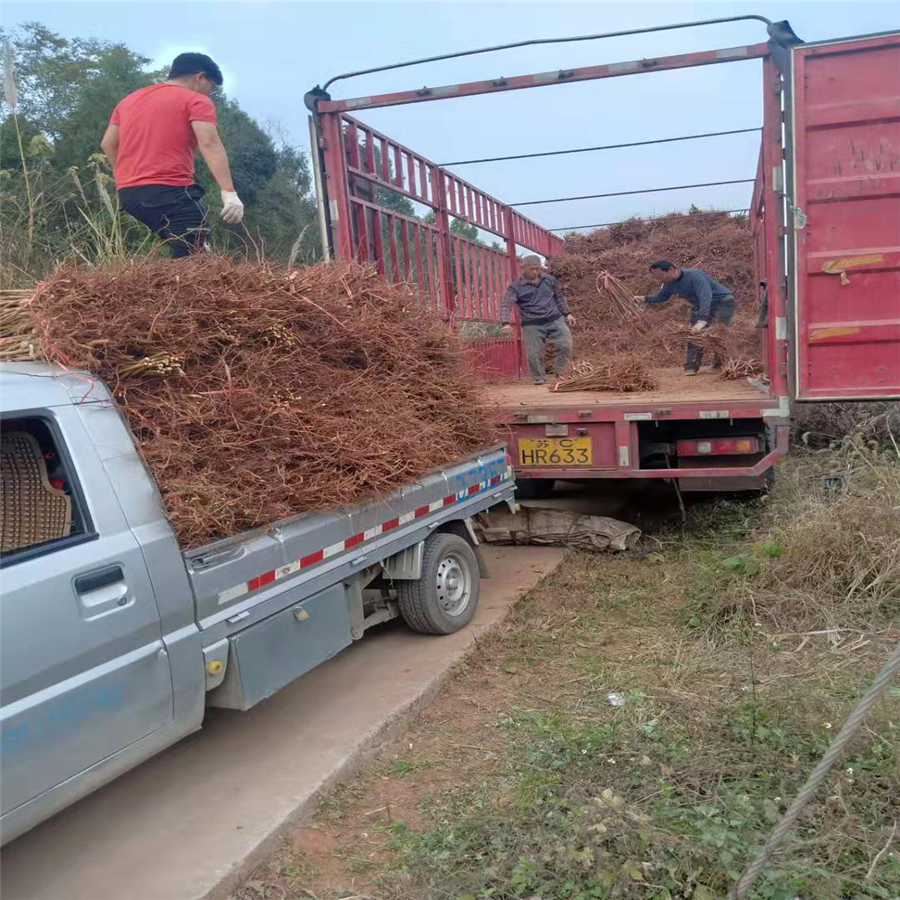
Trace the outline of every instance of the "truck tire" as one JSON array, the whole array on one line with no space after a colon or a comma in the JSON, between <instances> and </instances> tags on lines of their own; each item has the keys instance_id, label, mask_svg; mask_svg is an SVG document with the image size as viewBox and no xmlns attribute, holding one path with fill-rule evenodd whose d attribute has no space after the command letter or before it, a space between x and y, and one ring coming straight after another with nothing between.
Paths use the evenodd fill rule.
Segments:
<instances>
[{"instance_id":1,"label":"truck tire","mask_svg":"<svg viewBox=\"0 0 900 900\"><path fill-rule=\"evenodd\" d=\"M425 541L422 565L422 575L419 580L398 582L398 598L401 615L409 627L421 633L446 635L457 632L470 622L476 610L480 591L479 566L474 552L467 541L455 534L436 532Z\"/></svg>"},{"instance_id":2,"label":"truck tire","mask_svg":"<svg viewBox=\"0 0 900 900\"><path fill-rule=\"evenodd\" d=\"M534 499L545 499L551 496L555 485L555 479L546 478L538 479L527 479L517 480L516 485L516 494L518 498L527 500Z\"/></svg>"}]
</instances>

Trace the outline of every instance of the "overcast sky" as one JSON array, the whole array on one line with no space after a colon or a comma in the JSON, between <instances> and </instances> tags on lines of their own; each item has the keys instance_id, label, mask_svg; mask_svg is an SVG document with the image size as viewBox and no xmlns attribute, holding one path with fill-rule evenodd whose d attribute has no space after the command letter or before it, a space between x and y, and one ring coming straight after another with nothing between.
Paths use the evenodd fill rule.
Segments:
<instances>
[{"instance_id":1,"label":"overcast sky","mask_svg":"<svg viewBox=\"0 0 900 900\"><path fill-rule=\"evenodd\" d=\"M534 38L603 33L662 24L755 13L775 20L788 19L799 36L807 42L900 29L900 2L701 2L366 3L241 2L27 2L3 2L4 27L35 19L66 37L93 37L122 42L161 65L185 49L206 51L223 67L227 89L258 121L280 125L296 144L309 146L304 91L336 74L426 56ZM571 84L362 112L359 117L437 162L606 144L758 126L761 122L761 63L750 61L678 71ZM456 172L506 202L754 177L759 136L752 134L535 160L463 166ZM334 99L740 45L767 40L762 22L741 22L648 35L518 49L362 77L334 85ZM634 215L651 215L690 207L746 208L753 185L736 185L528 207L522 210L547 228L615 221Z\"/></svg>"}]
</instances>

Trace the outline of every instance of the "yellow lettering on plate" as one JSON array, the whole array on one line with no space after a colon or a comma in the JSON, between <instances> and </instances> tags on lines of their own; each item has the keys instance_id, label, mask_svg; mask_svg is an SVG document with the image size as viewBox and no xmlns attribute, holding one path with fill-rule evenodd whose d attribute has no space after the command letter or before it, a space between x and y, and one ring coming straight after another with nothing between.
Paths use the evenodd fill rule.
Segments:
<instances>
[{"instance_id":1,"label":"yellow lettering on plate","mask_svg":"<svg viewBox=\"0 0 900 900\"><path fill-rule=\"evenodd\" d=\"M545 466L573 466L593 464L592 440L589 436L579 438L520 438L518 442L519 460L520 465L528 467Z\"/></svg>"}]
</instances>

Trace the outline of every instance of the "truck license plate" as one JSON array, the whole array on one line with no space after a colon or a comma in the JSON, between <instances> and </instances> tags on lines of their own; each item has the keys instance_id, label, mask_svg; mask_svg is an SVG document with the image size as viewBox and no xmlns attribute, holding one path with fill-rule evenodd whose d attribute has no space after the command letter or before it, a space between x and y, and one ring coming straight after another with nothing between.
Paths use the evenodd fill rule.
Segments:
<instances>
[{"instance_id":1,"label":"truck license plate","mask_svg":"<svg viewBox=\"0 0 900 900\"><path fill-rule=\"evenodd\" d=\"M520 438L518 442L519 462L522 466L592 465L592 440L588 437L582 438Z\"/></svg>"}]
</instances>

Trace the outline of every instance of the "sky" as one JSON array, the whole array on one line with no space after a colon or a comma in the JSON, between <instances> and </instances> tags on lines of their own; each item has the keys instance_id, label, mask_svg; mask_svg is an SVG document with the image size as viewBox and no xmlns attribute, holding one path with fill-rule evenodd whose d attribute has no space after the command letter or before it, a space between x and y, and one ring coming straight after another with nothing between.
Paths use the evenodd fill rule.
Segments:
<instances>
[{"instance_id":1,"label":"sky","mask_svg":"<svg viewBox=\"0 0 900 900\"><path fill-rule=\"evenodd\" d=\"M900 29L900 2L514 2L271 2L264 0L181 2L122 0L115 2L7 2L3 4L3 27L37 20L65 37L95 37L123 43L161 65L185 49L207 52L223 67L226 91L262 124L275 126L299 147L310 145L303 93L336 74L428 56L530 39L603 33L680 22L752 14L790 22L798 36L808 42ZM749 61L363 111L357 117L436 162L602 145L760 126L762 113L761 62ZM451 167L457 174L504 201L515 202L754 177L760 136L751 133L693 141L538 159ZM754 21L722 24L654 34L508 50L354 78L332 86L334 99L744 45L767 40L764 24ZM751 183L634 196L552 203L521 209L547 229L596 224L696 207L734 209L749 205Z\"/></svg>"}]
</instances>

